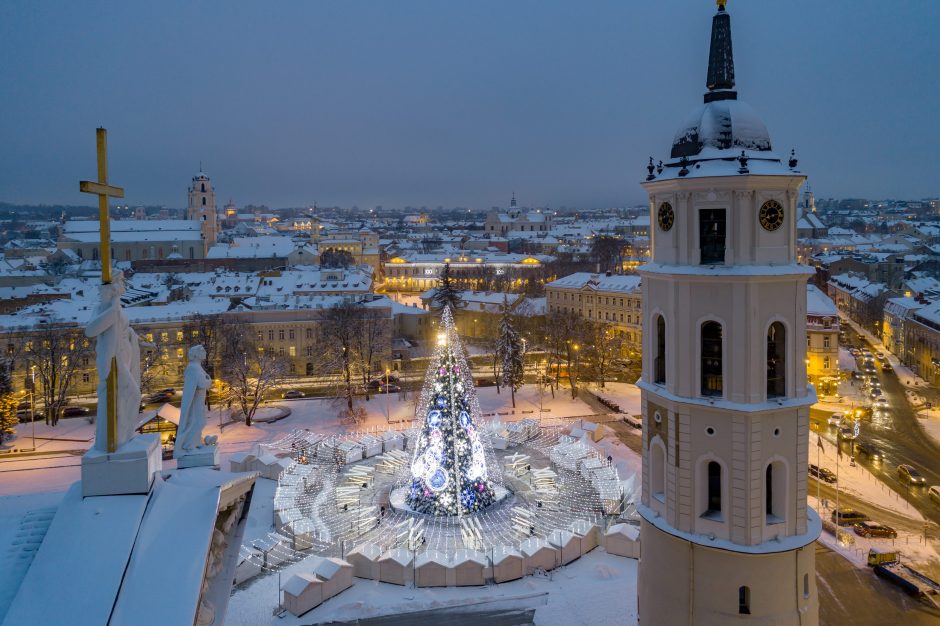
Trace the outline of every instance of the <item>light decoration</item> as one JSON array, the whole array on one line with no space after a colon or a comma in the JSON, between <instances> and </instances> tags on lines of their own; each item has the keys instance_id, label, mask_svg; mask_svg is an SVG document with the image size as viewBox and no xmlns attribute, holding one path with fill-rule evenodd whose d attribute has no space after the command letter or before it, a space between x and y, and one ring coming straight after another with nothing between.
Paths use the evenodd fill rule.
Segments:
<instances>
[{"instance_id":1,"label":"light decoration","mask_svg":"<svg viewBox=\"0 0 940 626\"><path fill-rule=\"evenodd\" d=\"M424 421L417 434L406 503L416 512L440 516L458 516L483 510L496 500L494 484L489 481L486 449L478 427L480 412L469 370L449 306L445 307L442 315L436 355L431 360L416 415Z\"/></svg>"}]
</instances>

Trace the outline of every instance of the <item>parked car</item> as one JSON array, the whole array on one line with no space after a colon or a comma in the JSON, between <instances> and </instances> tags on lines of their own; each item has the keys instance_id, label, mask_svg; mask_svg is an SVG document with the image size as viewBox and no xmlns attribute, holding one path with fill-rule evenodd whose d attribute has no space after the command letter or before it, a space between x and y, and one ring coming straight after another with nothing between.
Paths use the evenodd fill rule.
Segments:
<instances>
[{"instance_id":1,"label":"parked car","mask_svg":"<svg viewBox=\"0 0 940 626\"><path fill-rule=\"evenodd\" d=\"M870 520L859 522L853 525L853 529L856 534L861 537L884 538L897 538L897 530Z\"/></svg>"},{"instance_id":2,"label":"parked car","mask_svg":"<svg viewBox=\"0 0 940 626\"><path fill-rule=\"evenodd\" d=\"M167 388L159 391L159 393L162 393L167 394L171 396L175 395L176 392L174 388Z\"/></svg>"},{"instance_id":3,"label":"parked car","mask_svg":"<svg viewBox=\"0 0 940 626\"><path fill-rule=\"evenodd\" d=\"M382 393L395 393L400 392L402 388L398 385L393 383L389 383L388 385L382 384L379 389Z\"/></svg>"},{"instance_id":4,"label":"parked car","mask_svg":"<svg viewBox=\"0 0 940 626\"><path fill-rule=\"evenodd\" d=\"M495 381L492 379L485 378L481 378L476 380L476 385L479 387L490 387L495 386Z\"/></svg>"},{"instance_id":5,"label":"parked car","mask_svg":"<svg viewBox=\"0 0 940 626\"><path fill-rule=\"evenodd\" d=\"M913 486L920 486L925 485L926 481L924 477L920 474L916 468L908 464L900 464L897 468L898 477L901 481Z\"/></svg>"},{"instance_id":6,"label":"parked car","mask_svg":"<svg viewBox=\"0 0 940 626\"><path fill-rule=\"evenodd\" d=\"M938 504L940 504L940 486L935 485L928 488L928 497L933 501Z\"/></svg>"},{"instance_id":7,"label":"parked car","mask_svg":"<svg viewBox=\"0 0 940 626\"><path fill-rule=\"evenodd\" d=\"M281 395L285 399L297 399L305 397L305 395L302 391L296 390L288 390Z\"/></svg>"},{"instance_id":8,"label":"parked car","mask_svg":"<svg viewBox=\"0 0 940 626\"><path fill-rule=\"evenodd\" d=\"M853 525L857 523L865 521L869 519L867 515L863 513L850 508L843 508L832 511L831 516L832 522L840 526L844 526Z\"/></svg>"},{"instance_id":9,"label":"parked car","mask_svg":"<svg viewBox=\"0 0 940 626\"><path fill-rule=\"evenodd\" d=\"M19 423L26 423L40 419L41 419L41 415L32 413L28 410L18 410L16 413Z\"/></svg>"},{"instance_id":10,"label":"parked car","mask_svg":"<svg viewBox=\"0 0 940 626\"><path fill-rule=\"evenodd\" d=\"M67 406L62 411L62 417L75 417L86 416L90 414L90 409L86 407L82 406Z\"/></svg>"},{"instance_id":11,"label":"parked car","mask_svg":"<svg viewBox=\"0 0 940 626\"><path fill-rule=\"evenodd\" d=\"M813 464L809 464L808 468L810 476L827 483L836 483L836 477L833 472L825 468L820 468Z\"/></svg>"},{"instance_id":12,"label":"parked car","mask_svg":"<svg viewBox=\"0 0 940 626\"><path fill-rule=\"evenodd\" d=\"M151 395L148 399L148 402L153 404L158 403L164 403L168 402L173 399L173 394L164 391L160 391Z\"/></svg>"},{"instance_id":13,"label":"parked car","mask_svg":"<svg viewBox=\"0 0 940 626\"><path fill-rule=\"evenodd\" d=\"M854 447L854 452L856 456L864 456L875 462L879 462L883 460L883 453L877 448L871 444L866 442L855 442Z\"/></svg>"},{"instance_id":14,"label":"parked car","mask_svg":"<svg viewBox=\"0 0 940 626\"><path fill-rule=\"evenodd\" d=\"M843 413L833 413L828 419L829 426L840 427L844 419Z\"/></svg>"}]
</instances>

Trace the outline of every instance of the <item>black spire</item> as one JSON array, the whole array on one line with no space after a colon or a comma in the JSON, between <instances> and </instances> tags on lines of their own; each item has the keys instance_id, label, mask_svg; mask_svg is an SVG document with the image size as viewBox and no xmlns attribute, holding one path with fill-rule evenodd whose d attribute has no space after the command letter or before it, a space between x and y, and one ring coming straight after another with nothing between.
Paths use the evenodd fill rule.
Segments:
<instances>
[{"instance_id":1,"label":"black spire","mask_svg":"<svg viewBox=\"0 0 940 626\"><path fill-rule=\"evenodd\" d=\"M730 16L725 10L726 0L718 0L718 11L713 18L707 80L707 87L710 91L703 96L706 103L718 100L737 99L737 94L734 90L735 85Z\"/></svg>"}]
</instances>

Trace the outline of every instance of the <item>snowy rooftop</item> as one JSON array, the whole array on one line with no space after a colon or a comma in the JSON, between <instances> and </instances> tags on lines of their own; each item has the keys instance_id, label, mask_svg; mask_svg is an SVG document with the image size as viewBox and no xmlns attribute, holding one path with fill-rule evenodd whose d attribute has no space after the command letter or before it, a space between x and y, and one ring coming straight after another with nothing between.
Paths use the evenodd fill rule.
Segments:
<instances>
[{"instance_id":1,"label":"snowy rooftop","mask_svg":"<svg viewBox=\"0 0 940 626\"><path fill-rule=\"evenodd\" d=\"M815 285L807 284L807 315L838 317L838 311L833 301Z\"/></svg>"},{"instance_id":2,"label":"snowy rooftop","mask_svg":"<svg viewBox=\"0 0 940 626\"><path fill-rule=\"evenodd\" d=\"M640 285L641 277L634 275L613 275L595 274L584 272L578 272L546 284L546 288L558 288L579 289L588 288L596 291L630 293L637 291Z\"/></svg>"}]
</instances>

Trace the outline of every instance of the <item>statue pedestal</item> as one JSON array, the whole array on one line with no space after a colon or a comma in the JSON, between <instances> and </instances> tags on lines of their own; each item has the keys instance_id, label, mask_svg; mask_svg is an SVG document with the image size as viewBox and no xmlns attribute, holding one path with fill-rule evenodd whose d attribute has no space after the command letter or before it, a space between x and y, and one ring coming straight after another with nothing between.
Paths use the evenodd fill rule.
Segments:
<instances>
[{"instance_id":1,"label":"statue pedestal","mask_svg":"<svg viewBox=\"0 0 940 626\"><path fill-rule=\"evenodd\" d=\"M102 452L94 448L90 449L82 458L81 480L83 497L111 495L144 494L149 492L155 473L162 469L162 458L159 434L146 434L133 437L122 445L113 453Z\"/></svg>"},{"instance_id":2,"label":"statue pedestal","mask_svg":"<svg viewBox=\"0 0 940 626\"><path fill-rule=\"evenodd\" d=\"M204 445L184 454L177 458L177 468L181 469L195 467L214 466L219 464L219 455L218 446L214 445Z\"/></svg>"}]
</instances>

